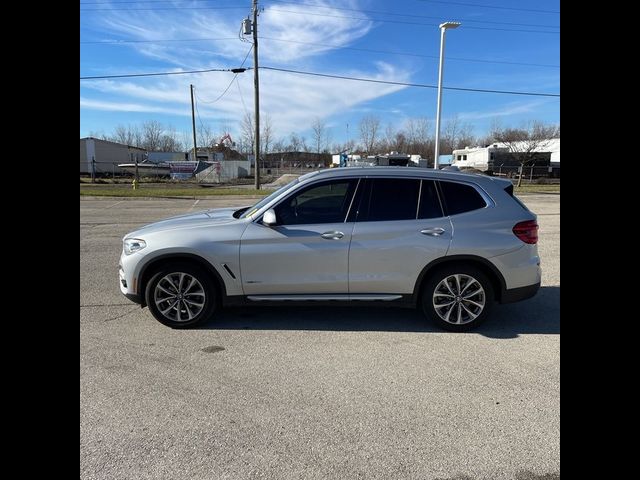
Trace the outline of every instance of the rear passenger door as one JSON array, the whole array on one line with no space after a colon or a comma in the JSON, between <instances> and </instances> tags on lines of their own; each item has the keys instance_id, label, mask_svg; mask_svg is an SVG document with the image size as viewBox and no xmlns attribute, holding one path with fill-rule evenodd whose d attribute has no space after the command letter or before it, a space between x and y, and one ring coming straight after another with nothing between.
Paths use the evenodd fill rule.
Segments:
<instances>
[{"instance_id":1,"label":"rear passenger door","mask_svg":"<svg viewBox=\"0 0 640 480\"><path fill-rule=\"evenodd\" d=\"M366 184L364 194L359 205L349 253L349 294L381 293L411 294L418 276L423 267L433 260L446 255L452 236L452 227L448 217L444 217L441 203L433 180L426 179L398 178L369 178Z\"/></svg>"}]
</instances>

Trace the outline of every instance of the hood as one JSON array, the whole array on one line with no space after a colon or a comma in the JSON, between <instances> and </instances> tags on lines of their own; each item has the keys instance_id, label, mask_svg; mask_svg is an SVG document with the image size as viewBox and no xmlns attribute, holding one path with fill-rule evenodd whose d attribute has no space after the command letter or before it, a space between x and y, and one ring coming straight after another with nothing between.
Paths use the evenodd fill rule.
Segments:
<instances>
[{"instance_id":1,"label":"hood","mask_svg":"<svg viewBox=\"0 0 640 480\"><path fill-rule=\"evenodd\" d=\"M228 224L234 222L240 221L233 217L233 213L240 208L235 208L230 208L212 209L185 214L164 219L144 226L134 231L127 234L124 238L135 237L155 232L175 229Z\"/></svg>"}]
</instances>

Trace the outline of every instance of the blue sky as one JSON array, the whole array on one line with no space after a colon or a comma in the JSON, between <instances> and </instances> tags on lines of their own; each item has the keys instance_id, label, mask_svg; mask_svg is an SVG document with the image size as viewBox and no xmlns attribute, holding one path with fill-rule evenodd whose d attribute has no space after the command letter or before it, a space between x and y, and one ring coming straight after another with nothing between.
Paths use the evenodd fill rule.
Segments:
<instances>
[{"instance_id":1,"label":"blue sky","mask_svg":"<svg viewBox=\"0 0 640 480\"><path fill-rule=\"evenodd\" d=\"M292 1L260 0L259 35L259 66L437 86L440 39L438 24L447 21L460 21L463 25L446 33L444 86L466 88L559 94L560 70L559 0L461 0L457 1L407 0L312 0ZM251 0L169 1L80 0L80 74L91 76L239 67L252 45L238 38L241 20L250 14ZM253 113L253 72L249 70L234 77L231 72L223 72L122 79L80 80L80 137L96 132L111 133L117 125L138 124L146 120L157 120L182 132L191 132L190 83L196 86L197 122L207 124L216 132L229 131L234 138L239 137L244 112ZM269 115L276 138L289 136L293 132L310 139L313 120L319 116L329 128L332 144L358 138L358 125L363 115L379 116L383 127L390 123L399 130L409 118L426 117L435 126L437 89L333 79L260 69L261 115ZM525 96L443 90L442 124L454 117L471 124L475 135L484 135L495 118L504 126L518 126L529 119L559 124L559 97ZM249 54L244 66L253 66L253 54Z\"/></svg>"}]
</instances>

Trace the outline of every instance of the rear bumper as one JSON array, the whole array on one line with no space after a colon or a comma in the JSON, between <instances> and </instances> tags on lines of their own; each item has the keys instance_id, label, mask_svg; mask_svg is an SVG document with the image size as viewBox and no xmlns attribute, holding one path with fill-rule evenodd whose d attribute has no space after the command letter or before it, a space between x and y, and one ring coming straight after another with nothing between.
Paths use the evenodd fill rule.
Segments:
<instances>
[{"instance_id":1,"label":"rear bumper","mask_svg":"<svg viewBox=\"0 0 640 480\"><path fill-rule=\"evenodd\" d=\"M538 291L540 287L540 282L532 285L512 289L508 289L503 292L500 303L504 304L507 303L511 303L521 301L533 297Z\"/></svg>"}]
</instances>

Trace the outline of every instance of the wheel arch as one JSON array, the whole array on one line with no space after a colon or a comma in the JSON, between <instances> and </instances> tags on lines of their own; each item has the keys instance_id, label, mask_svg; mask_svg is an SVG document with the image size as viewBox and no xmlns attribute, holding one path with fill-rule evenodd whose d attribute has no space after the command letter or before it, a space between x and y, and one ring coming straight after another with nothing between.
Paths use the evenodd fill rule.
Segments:
<instances>
[{"instance_id":1,"label":"wheel arch","mask_svg":"<svg viewBox=\"0 0 640 480\"><path fill-rule=\"evenodd\" d=\"M145 291L149 280L158 269L169 262L174 261L187 262L203 268L208 273L209 273L217 288L221 298L227 296L226 286L220 274L212 264L204 258L194 254L186 253L171 253L158 256L154 258L144 265L140 271L138 285L138 292L141 296L142 300L142 307L146 306L145 297Z\"/></svg>"},{"instance_id":2,"label":"wheel arch","mask_svg":"<svg viewBox=\"0 0 640 480\"><path fill-rule=\"evenodd\" d=\"M506 283L503 276L496 266L486 259L473 255L452 255L436 259L425 266L420 273L416 281L414 288L413 297L418 305L419 304L423 286L429 277L429 274L435 272L441 268L456 265L474 266L484 273L491 282L494 292L495 300L500 302L506 290Z\"/></svg>"}]
</instances>

